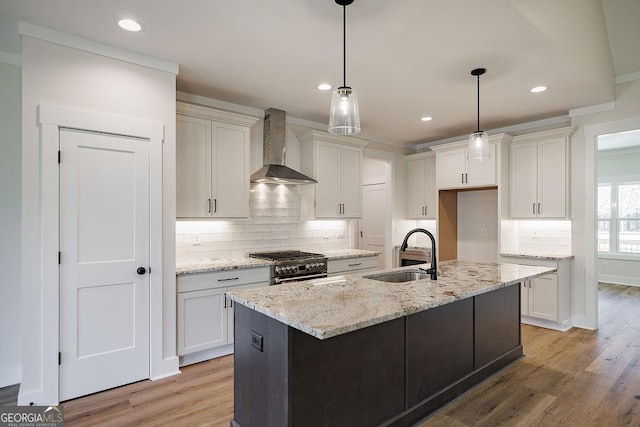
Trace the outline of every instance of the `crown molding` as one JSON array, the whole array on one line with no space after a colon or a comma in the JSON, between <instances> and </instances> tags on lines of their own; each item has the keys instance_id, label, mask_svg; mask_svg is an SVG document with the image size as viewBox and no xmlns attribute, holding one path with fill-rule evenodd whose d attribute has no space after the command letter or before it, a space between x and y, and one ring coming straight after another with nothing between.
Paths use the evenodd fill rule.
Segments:
<instances>
[{"instance_id":1,"label":"crown molding","mask_svg":"<svg viewBox=\"0 0 640 427\"><path fill-rule=\"evenodd\" d=\"M176 102L176 113L213 120L244 126L251 126L257 122L260 117L243 115L238 113L213 109L207 106L196 105L183 102Z\"/></svg>"},{"instance_id":2,"label":"crown molding","mask_svg":"<svg viewBox=\"0 0 640 427\"><path fill-rule=\"evenodd\" d=\"M636 80L640 80L640 71L630 73L618 76L616 76L615 81L616 85Z\"/></svg>"},{"instance_id":3,"label":"crown molding","mask_svg":"<svg viewBox=\"0 0 640 427\"><path fill-rule=\"evenodd\" d=\"M312 129L299 135L298 139L301 143L319 141L351 146L359 148L363 148L370 143L367 141L352 137L335 135L327 132Z\"/></svg>"},{"instance_id":4,"label":"crown molding","mask_svg":"<svg viewBox=\"0 0 640 427\"><path fill-rule=\"evenodd\" d=\"M18 26L18 32L21 36L25 36L44 41L107 57L142 66L177 75L179 68L178 64L133 52L91 40L75 36L54 30L19 21Z\"/></svg>"},{"instance_id":5,"label":"crown molding","mask_svg":"<svg viewBox=\"0 0 640 427\"><path fill-rule=\"evenodd\" d=\"M586 115L607 111L614 110L616 105L615 102L605 103L586 107L569 110L569 116L570 118Z\"/></svg>"}]
</instances>

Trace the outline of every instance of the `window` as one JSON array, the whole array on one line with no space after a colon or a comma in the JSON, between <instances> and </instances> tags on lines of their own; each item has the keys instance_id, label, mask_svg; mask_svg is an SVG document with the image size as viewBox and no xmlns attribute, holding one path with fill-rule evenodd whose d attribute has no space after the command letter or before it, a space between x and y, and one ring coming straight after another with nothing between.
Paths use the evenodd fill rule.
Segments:
<instances>
[{"instance_id":1,"label":"window","mask_svg":"<svg viewBox=\"0 0 640 427\"><path fill-rule=\"evenodd\" d=\"M603 184L598 186L598 252L621 253L640 254L640 183L613 183L611 184Z\"/></svg>"}]
</instances>

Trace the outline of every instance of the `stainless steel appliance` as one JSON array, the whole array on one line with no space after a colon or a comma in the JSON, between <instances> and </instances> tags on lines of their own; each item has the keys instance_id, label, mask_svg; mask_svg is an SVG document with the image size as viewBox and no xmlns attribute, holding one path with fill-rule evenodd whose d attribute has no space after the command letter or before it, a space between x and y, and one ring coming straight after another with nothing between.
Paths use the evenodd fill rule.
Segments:
<instances>
[{"instance_id":1,"label":"stainless steel appliance","mask_svg":"<svg viewBox=\"0 0 640 427\"><path fill-rule=\"evenodd\" d=\"M427 263L429 263L431 258L431 250L427 248L408 248L404 251L399 251L399 266L406 266Z\"/></svg>"},{"instance_id":2,"label":"stainless steel appliance","mask_svg":"<svg viewBox=\"0 0 640 427\"><path fill-rule=\"evenodd\" d=\"M275 251L250 253L248 257L263 259L275 262L271 267L271 284L275 285L290 282L318 278L327 277L327 258L322 254L294 250L290 251Z\"/></svg>"}]
</instances>

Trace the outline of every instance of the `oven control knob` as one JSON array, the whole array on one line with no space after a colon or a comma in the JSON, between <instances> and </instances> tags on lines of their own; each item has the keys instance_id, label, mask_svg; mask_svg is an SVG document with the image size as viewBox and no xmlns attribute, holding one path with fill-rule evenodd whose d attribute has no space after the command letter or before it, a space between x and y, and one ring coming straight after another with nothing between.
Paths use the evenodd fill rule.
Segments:
<instances>
[{"instance_id":1,"label":"oven control knob","mask_svg":"<svg viewBox=\"0 0 640 427\"><path fill-rule=\"evenodd\" d=\"M278 275L281 271L281 267L277 266L279 267L275 267L275 271Z\"/></svg>"},{"instance_id":2,"label":"oven control knob","mask_svg":"<svg viewBox=\"0 0 640 427\"><path fill-rule=\"evenodd\" d=\"M311 269L313 265L311 264L306 264L305 267L306 270L310 270Z\"/></svg>"}]
</instances>

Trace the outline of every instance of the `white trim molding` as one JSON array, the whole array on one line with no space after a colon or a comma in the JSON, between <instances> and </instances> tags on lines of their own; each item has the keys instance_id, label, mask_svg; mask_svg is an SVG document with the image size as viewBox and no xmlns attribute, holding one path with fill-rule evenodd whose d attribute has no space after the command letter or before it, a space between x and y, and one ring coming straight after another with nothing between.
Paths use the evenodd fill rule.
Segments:
<instances>
[{"instance_id":1,"label":"white trim molding","mask_svg":"<svg viewBox=\"0 0 640 427\"><path fill-rule=\"evenodd\" d=\"M58 106L40 104L37 108L37 122L40 129L40 210L29 214L39 216L41 228L38 242L23 241L23 245L35 245L40 247L40 260L32 265L40 265L40 284L36 287L42 291L42 350L40 357L42 368L42 390L25 390L21 387L18 400L18 404L56 405L59 401L59 369L58 362L59 340L59 269L58 261L59 241L59 178L58 157L60 128L69 128L136 137L148 140L150 152L150 243L150 267L159 272L163 271L163 251L162 183L163 179L162 160L162 150L164 127L161 122ZM177 357L163 358L163 285L162 274L154 274L150 277L150 331L149 378L157 378L178 372ZM22 259L23 267L31 263L31 259Z\"/></svg>"},{"instance_id":2,"label":"white trim molding","mask_svg":"<svg viewBox=\"0 0 640 427\"><path fill-rule=\"evenodd\" d=\"M4 51L0 51L0 62L6 64L13 65L21 67L22 65L22 57L21 55L8 52Z\"/></svg>"},{"instance_id":3,"label":"white trim molding","mask_svg":"<svg viewBox=\"0 0 640 427\"><path fill-rule=\"evenodd\" d=\"M61 32L47 28L20 21L18 23L18 33L21 35L92 53L103 56L170 73L177 75L179 71L178 64L123 49Z\"/></svg>"},{"instance_id":4,"label":"white trim molding","mask_svg":"<svg viewBox=\"0 0 640 427\"><path fill-rule=\"evenodd\" d=\"M0 367L0 388L21 383L22 365L14 365L10 366Z\"/></svg>"},{"instance_id":5,"label":"white trim molding","mask_svg":"<svg viewBox=\"0 0 640 427\"><path fill-rule=\"evenodd\" d=\"M581 116L593 114L601 112L615 110L616 104L615 102L608 102L610 103L605 103L586 107L569 110L569 115L571 118Z\"/></svg>"},{"instance_id":6,"label":"white trim molding","mask_svg":"<svg viewBox=\"0 0 640 427\"><path fill-rule=\"evenodd\" d=\"M616 76L615 81L616 85L632 81L639 80L640 80L640 71L630 73L618 76Z\"/></svg>"}]
</instances>

